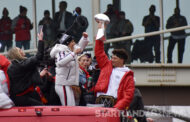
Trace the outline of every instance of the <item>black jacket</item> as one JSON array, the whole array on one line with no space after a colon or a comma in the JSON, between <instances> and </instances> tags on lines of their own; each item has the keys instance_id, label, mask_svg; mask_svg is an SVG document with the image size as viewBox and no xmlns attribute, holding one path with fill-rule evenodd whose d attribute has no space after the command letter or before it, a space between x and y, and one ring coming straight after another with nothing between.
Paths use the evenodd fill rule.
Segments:
<instances>
[{"instance_id":1,"label":"black jacket","mask_svg":"<svg viewBox=\"0 0 190 122\"><path fill-rule=\"evenodd\" d=\"M65 24L66 30L63 31L67 31L67 28L68 30L71 25L72 25L73 21L73 17L71 13L67 11L65 13ZM58 12L55 13L54 21L56 26L56 27L57 32L60 26L60 23L62 19L62 13Z\"/></svg>"},{"instance_id":2,"label":"black jacket","mask_svg":"<svg viewBox=\"0 0 190 122\"><path fill-rule=\"evenodd\" d=\"M44 43L43 41L39 41L38 50L37 54L35 56L28 58L24 60L19 61L14 59L9 67L7 72L10 79L10 95L15 95L19 94L23 92L31 86L34 85L34 86L42 84L42 79L41 81L40 75L37 68L39 63L43 58Z\"/></svg>"},{"instance_id":3,"label":"black jacket","mask_svg":"<svg viewBox=\"0 0 190 122\"><path fill-rule=\"evenodd\" d=\"M174 15L170 17L167 21L166 28L169 29L178 27L185 26L187 25L187 21L185 17L180 15L178 16L177 17L174 13ZM186 34L185 30L183 30L179 31L171 32L172 35L182 35Z\"/></svg>"}]
</instances>

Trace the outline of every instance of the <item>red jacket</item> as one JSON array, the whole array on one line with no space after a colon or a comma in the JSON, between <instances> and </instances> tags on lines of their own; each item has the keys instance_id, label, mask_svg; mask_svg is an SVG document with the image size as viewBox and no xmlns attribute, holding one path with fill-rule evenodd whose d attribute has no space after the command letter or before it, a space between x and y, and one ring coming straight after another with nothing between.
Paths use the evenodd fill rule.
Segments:
<instances>
[{"instance_id":1,"label":"red jacket","mask_svg":"<svg viewBox=\"0 0 190 122\"><path fill-rule=\"evenodd\" d=\"M16 39L14 40L18 41L31 40L30 29L31 31L32 27L30 20L26 17L19 16L17 17L13 20L16 25L14 28Z\"/></svg>"},{"instance_id":2,"label":"red jacket","mask_svg":"<svg viewBox=\"0 0 190 122\"><path fill-rule=\"evenodd\" d=\"M6 81L8 85L8 90L10 88L10 84L8 74L7 75L8 66L10 65L10 61L4 56L0 54L0 67L1 65L0 69L4 71L6 78L7 81Z\"/></svg>"},{"instance_id":3,"label":"red jacket","mask_svg":"<svg viewBox=\"0 0 190 122\"><path fill-rule=\"evenodd\" d=\"M8 41L12 40L12 34L13 36L11 28L12 22L12 20L8 17L6 18L2 17L4 18L0 19L0 40L7 40L5 41L10 40Z\"/></svg>"},{"instance_id":4,"label":"red jacket","mask_svg":"<svg viewBox=\"0 0 190 122\"><path fill-rule=\"evenodd\" d=\"M101 72L97 83L95 87L95 92L102 92L106 93L107 92L110 78L113 68L112 63L108 58L104 51L104 45L103 41L99 40L96 40L95 51L95 53L96 59L101 70ZM121 110L126 109L127 106L128 108L133 98L135 86L134 88L134 81L133 72L131 71L127 72L126 72L121 80L118 90L117 96L117 100L115 105L113 106Z\"/></svg>"}]
</instances>

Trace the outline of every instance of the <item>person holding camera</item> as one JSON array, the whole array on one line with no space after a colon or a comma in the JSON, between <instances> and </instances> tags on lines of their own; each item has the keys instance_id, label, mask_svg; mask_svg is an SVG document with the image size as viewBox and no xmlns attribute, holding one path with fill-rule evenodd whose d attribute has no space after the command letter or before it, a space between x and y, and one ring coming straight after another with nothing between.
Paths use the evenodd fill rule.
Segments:
<instances>
[{"instance_id":1,"label":"person holding camera","mask_svg":"<svg viewBox=\"0 0 190 122\"><path fill-rule=\"evenodd\" d=\"M8 57L11 62L11 64L9 67L7 72L10 80L10 98L12 99L16 106L26 106L43 105L43 104L39 95L35 90L36 86L42 85L43 84L42 80L38 71L38 67L40 63L43 59L44 47L43 34L42 29L40 33L38 36L39 40L38 45L38 51L36 55L29 58L26 57L25 54L21 48L15 47L9 50L8 53Z\"/></svg>"},{"instance_id":2,"label":"person holding camera","mask_svg":"<svg viewBox=\"0 0 190 122\"><path fill-rule=\"evenodd\" d=\"M56 35L55 32L55 25L53 20L50 16L50 14L49 10L45 10L44 12L44 16L42 20L40 20L39 25L39 26L43 26L43 29L44 37L43 37L45 41L45 49L46 49L52 46L53 43L54 45L55 39L56 38L55 35Z\"/></svg>"}]
</instances>

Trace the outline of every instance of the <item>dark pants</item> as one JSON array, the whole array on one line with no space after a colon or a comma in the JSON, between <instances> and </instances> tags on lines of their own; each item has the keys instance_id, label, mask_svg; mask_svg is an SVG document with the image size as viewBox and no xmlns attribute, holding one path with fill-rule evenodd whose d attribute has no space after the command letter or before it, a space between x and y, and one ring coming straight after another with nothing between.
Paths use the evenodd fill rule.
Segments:
<instances>
[{"instance_id":1,"label":"dark pants","mask_svg":"<svg viewBox=\"0 0 190 122\"><path fill-rule=\"evenodd\" d=\"M167 59L168 57L167 61L168 63L172 63L172 54L176 43L178 43L178 63L182 63L183 59L183 57L185 46L185 38L183 39L174 39L171 37L170 37L168 46L167 55Z\"/></svg>"},{"instance_id":2,"label":"dark pants","mask_svg":"<svg viewBox=\"0 0 190 122\"><path fill-rule=\"evenodd\" d=\"M18 47L22 49L23 46L24 48L24 50L30 49L30 41L29 40L25 40L23 41L16 41L16 47Z\"/></svg>"},{"instance_id":3,"label":"dark pants","mask_svg":"<svg viewBox=\"0 0 190 122\"><path fill-rule=\"evenodd\" d=\"M152 51L152 48L154 48L155 60L156 63L160 63L160 36L152 36L150 37L146 37L145 40L149 42L147 43L151 44L149 45Z\"/></svg>"},{"instance_id":4,"label":"dark pants","mask_svg":"<svg viewBox=\"0 0 190 122\"><path fill-rule=\"evenodd\" d=\"M12 40L0 40L0 42L2 45L1 49L0 47L0 52L4 52L5 51L5 47L7 47L7 52L11 47L12 49L12 44L13 44Z\"/></svg>"},{"instance_id":5,"label":"dark pants","mask_svg":"<svg viewBox=\"0 0 190 122\"><path fill-rule=\"evenodd\" d=\"M61 103L59 97L55 91L55 82L52 81L52 77L47 76L43 76L45 77L42 77L43 82L44 83L39 86L41 89L41 90L48 102L47 105L61 105Z\"/></svg>"},{"instance_id":6,"label":"dark pants","mask_svg":"<svg viewBox=\"0 0 190 122\"><path fill-rule=\"evenodd\" d=\"M41 101L39 96L37 92L30 92L22 96L17 96L13 95L15 96L11 95L10 97L14 103L16 107L17 106L34 106L43 105L43 103Z\"/></svg>"}]
</instances>

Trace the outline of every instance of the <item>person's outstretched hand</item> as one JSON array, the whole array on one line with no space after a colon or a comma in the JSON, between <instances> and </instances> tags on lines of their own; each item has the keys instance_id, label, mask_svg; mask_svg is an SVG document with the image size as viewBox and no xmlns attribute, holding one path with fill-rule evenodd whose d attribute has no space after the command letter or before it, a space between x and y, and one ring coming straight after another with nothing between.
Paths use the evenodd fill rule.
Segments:
<instances>
[{"instance_id":1,"label":"person's outstretched hand","mask_svg":"<svg viewBox=\"0 0 190 122\"><path fill-rule=\"evenodd\" d=\"M84 39L85 38L89 37L87 36L89 35L85 32L83 32Z\"/></svg>"},{"instance_id":2,"label":"person's outstretched hand","mask_svg":"<svg viewBox=\"0 0 190 122\"><path fill-rule=\"evenodd\" d=\"M43 41L43 32L41 28L39 35L38 33L38 39L41 41Z\"/></svg>"}]
</instances>

